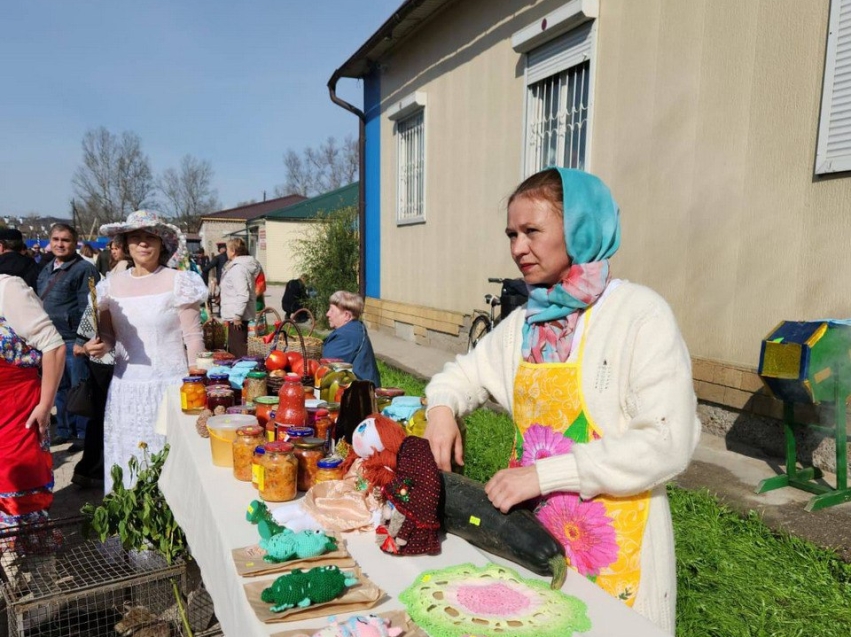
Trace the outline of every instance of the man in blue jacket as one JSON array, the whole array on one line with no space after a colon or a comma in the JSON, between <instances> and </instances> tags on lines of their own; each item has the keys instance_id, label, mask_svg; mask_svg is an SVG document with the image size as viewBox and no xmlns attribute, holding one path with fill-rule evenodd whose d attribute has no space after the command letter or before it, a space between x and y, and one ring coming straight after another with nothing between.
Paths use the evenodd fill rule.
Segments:
<instances>
[{"instance_id":1,"label":"man in blue jacket","mask_svg":"<svg viewBox=\"0 0 851 637\"><path fill-rule=\"evenodd\" d=\"M376 387L380 387L380 377L372 345L365 326L359 319L364 309L364 299L357 294L341 290L331 295L329 309L326 315L333 330L326 338L323 344L322 357L340 359L353 365L352 371L358 379L372 381Z\"/></svg>"},{"instance_id":2,"label":"man in blue jacket","mask_svg":"<svg viewBox=\"0 0 851 637\"><path fill-rule=\"evenodd\" d=\"M90 278L96 283L100 277L95 267L80 256L76 250L78 235L76 229L64 223L55 223L50 230L50 243L53 259L42 268L38 278L38 292L46 312L66 344L66 355L65 370L56 396L57 422L56 437L52 444L65 444L74 437L78 438L68 450L73 452L82 451L87 422L87 418L67 413L66 407L68 389L85 380L88 374L85 359L73 356L73 347L78 327L88 301Z\"/></svg>"}]
</instances>

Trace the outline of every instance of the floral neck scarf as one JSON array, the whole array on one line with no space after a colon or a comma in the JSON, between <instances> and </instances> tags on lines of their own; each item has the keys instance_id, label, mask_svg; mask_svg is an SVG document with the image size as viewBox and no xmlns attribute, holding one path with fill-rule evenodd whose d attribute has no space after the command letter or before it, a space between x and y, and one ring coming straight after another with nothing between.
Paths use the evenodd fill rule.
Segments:
<instances>
[{"instance_id":1,"label":"floral neck scarf","mask_svg":"<svg viewBox=\"0 0 851 637\"><path fill-rule=\"evenodd\" d=\"M562 180L565 242L572 265L566 278L550 287L536 286L530 288L523 333L522 354L525 361L533 363L565 362L570 354L573 334L580 312L594 303L602 294L610 280L609 259L618 249L620 242L619 209L608 188L599 178L585 172L571 169L556 168Z\"/></svg>"},{"instance_id":2,"label":"floral neck scarf","mask_svg":"<svg viewBox=\"0 0 851 637\"><path fill-rule=\"evenodd\" d=\"M610 280L609 261L604 260L587 264L573 265L570 269L567 278L549 288L533 288L530 293L523 333L523 348L522 353L524 360L531 363L566 362L571 352L572 336L581 310L591 306L602 294Z\"/></svg>"}]
</instances>

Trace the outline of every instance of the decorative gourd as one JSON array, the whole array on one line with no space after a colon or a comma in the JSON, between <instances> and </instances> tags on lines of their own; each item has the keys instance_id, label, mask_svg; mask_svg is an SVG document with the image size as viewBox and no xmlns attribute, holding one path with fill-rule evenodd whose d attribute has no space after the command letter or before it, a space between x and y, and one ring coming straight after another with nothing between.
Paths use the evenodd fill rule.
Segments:
<instances>
[{"instance_id":1,"label":"decorative gourd","mask_svg":"<svg viewBox=\"0 0 851 637\"><path fill-rule=\"evenodd\" d=\"M483 484L454 473L441 472L445 496L443 523L446 532L460 536L475 546L516 563L540 575L552 575L551 589L560 589L564 583L567 569L564 548L528 509L516 508L505 514L496 509L488 498Z\"/></svg>"}]
</instances>

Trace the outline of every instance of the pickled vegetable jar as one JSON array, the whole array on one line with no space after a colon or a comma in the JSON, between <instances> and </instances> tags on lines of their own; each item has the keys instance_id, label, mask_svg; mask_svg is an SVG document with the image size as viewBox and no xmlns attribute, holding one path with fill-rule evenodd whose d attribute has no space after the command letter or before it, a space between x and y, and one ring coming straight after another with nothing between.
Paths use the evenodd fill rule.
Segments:
<instances>
[{"instance_id":1,"label":"pickled vegetable jar","mask_svg":"<svg viewBox=\"0 0 851 637\"><path fill-rule=\"evenodd\" d=\"M317 469L314 478L314 484L327 481L343 479L344 474L342 468L342 458L333 456L321 458L317 462Z\"/></svg>"},{"instance_id":2,"label":"pickled vegetable jar","mask_svg":"<svg viewBox=\"0 0 851 637\"><path fill-rule=\"evenodd\" d=\"M333 436L335 425L331 418L327 409L318 409L316 413L316 419L314 423L315 437L324 440L326 450L330 448L330 441Z\"/></svg>"},{"instance_id":3,"label":"pickled vegetable jar","mask_svg":"<svg viewBox=\"0 0 851 637\"><path fill-rule=\"evenodd\" d=\"M266 373L258 371L252 371L247 374L242 386L242 402L254 402L256 398L266 396L267 392L267 388Z\"/></svg>"},{"instance_id":4,"label":"pickled vegetable jar","mask_svg":"<svg viewBox=\"0 0 851 637\"><path fill-rule=\"evenodd\" d=\"M314 484L318 461L325 456L324 445L324 440L312 437L290 439L294 447L294 453L298 462L297 485L298 490L303 492L309 490Z\"/></svg>"},{"instance_id":5,"label":"pickled vegetable jar","mask_svg":"<svg viewBox=\"0 0 851 637\"><path fill-rule=\"evenodd\" d=\"M257 446L263 444L264 440L263 435L263 430L260 426L254 425L244 427L240 427L236 433L236 437L233 442L233 471L234 477L238 480L247 482L252 480L252 468L254 453Z\"/></svg>"},{"instance_id":6,"label":"pickled vegetable jar","mask_svg":"<svg viewBox=\"0 0 851 637\"><path fill-rule=\"evenodd\" d=\"M256 411L256 416L260 425L264 427L270 419L270 412L277 409L279 398L276 396L260 396L255 399Z\"/></svg>"},{"instance_id":7,"label":"pickled vegetable jar","mask_svg":"<svg viewBox=\"0 0 851 637\"><path fill-rule=\"evenodd\" d=\"M189 376L184 378L180 390L181 408L184 413L191 414L198 414L206 407L206 390L201 376Z\"/></svg>"},{"instance_id":8,"label":"pickled vegetable jar","mask_svg":"<svg viewBox=\"0 0 851 637\"><path fill-rule=\"evenodd\" d=\"M259 489L259 482L260 476L263 470L262 464L265 451L263 444L257 446L254 450L252 461L252 477L251 479L252 485L255 489Z\"/></svg>"},{"instance_id":9,"label":"pickled vegetable jar","mask_svg":"<svg viewBox=\"0 0 851 637\"><path fill-rule=\"evenodd\" d=\"M293 453L293 445L286 442L271 442L264 445L265 452L262 457L261 470L258 481L259 496L265 501L280 502L294 499L297 492L297 485L298 463Z\"/></svg>"}]
</instances>

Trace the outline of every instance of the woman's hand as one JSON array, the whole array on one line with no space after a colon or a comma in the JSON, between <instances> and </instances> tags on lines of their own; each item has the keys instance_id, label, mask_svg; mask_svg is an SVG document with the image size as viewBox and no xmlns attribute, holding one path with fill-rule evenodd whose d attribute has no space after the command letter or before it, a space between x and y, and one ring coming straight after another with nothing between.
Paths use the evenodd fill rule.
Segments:
<instances>
[{"instance_id":1,"label":"woman's hand","mask_svg":"<svg viewBox=\"0 0 851 637\"><path fill-rule=\"evenodd\" d=\"M485 490L492 504L502 512L507 513L515 504L540 496L541 493L536 466L529 466L505 469L496 473L485 486Z\"/></svg>"},{"instance_id":2,"label":"woman's hand","mask_svg":"<svg viewBox=\"0 0 851 637\"><path fill-rule=\"evenodd\" d=\"M429 443L438 468L444 471L451 471L451 461L453 454L456 464L463 465L463 445L460 431L454 415L450 408L443 406L437 406L427 411L427 425L423 436Z\"/></svg>"},{"instance_id":3,"label":"woman's hand","mask_svg":"<svg viewBox=\"0 0 851 637\"><path fill-rule=\"evenodd\" d=\"M109 350L108 346L97 336L87 341L83 347L86 355L96 358L100 358L107 354Z\"/></svg>"},{"instance_id":4,"label":"woman's hand","mask_svg":"<svg viewBox=\"0 0 851 637\"><path fill-rule=\"evenodd\" d=\"M33 409L26 422L26 428L30 429L34 424L38 426L39 437L40 441L46 438L50 423L50 412L52 408L52 404L48 405L40 403Z\"/></svg>"}]
</instances>

